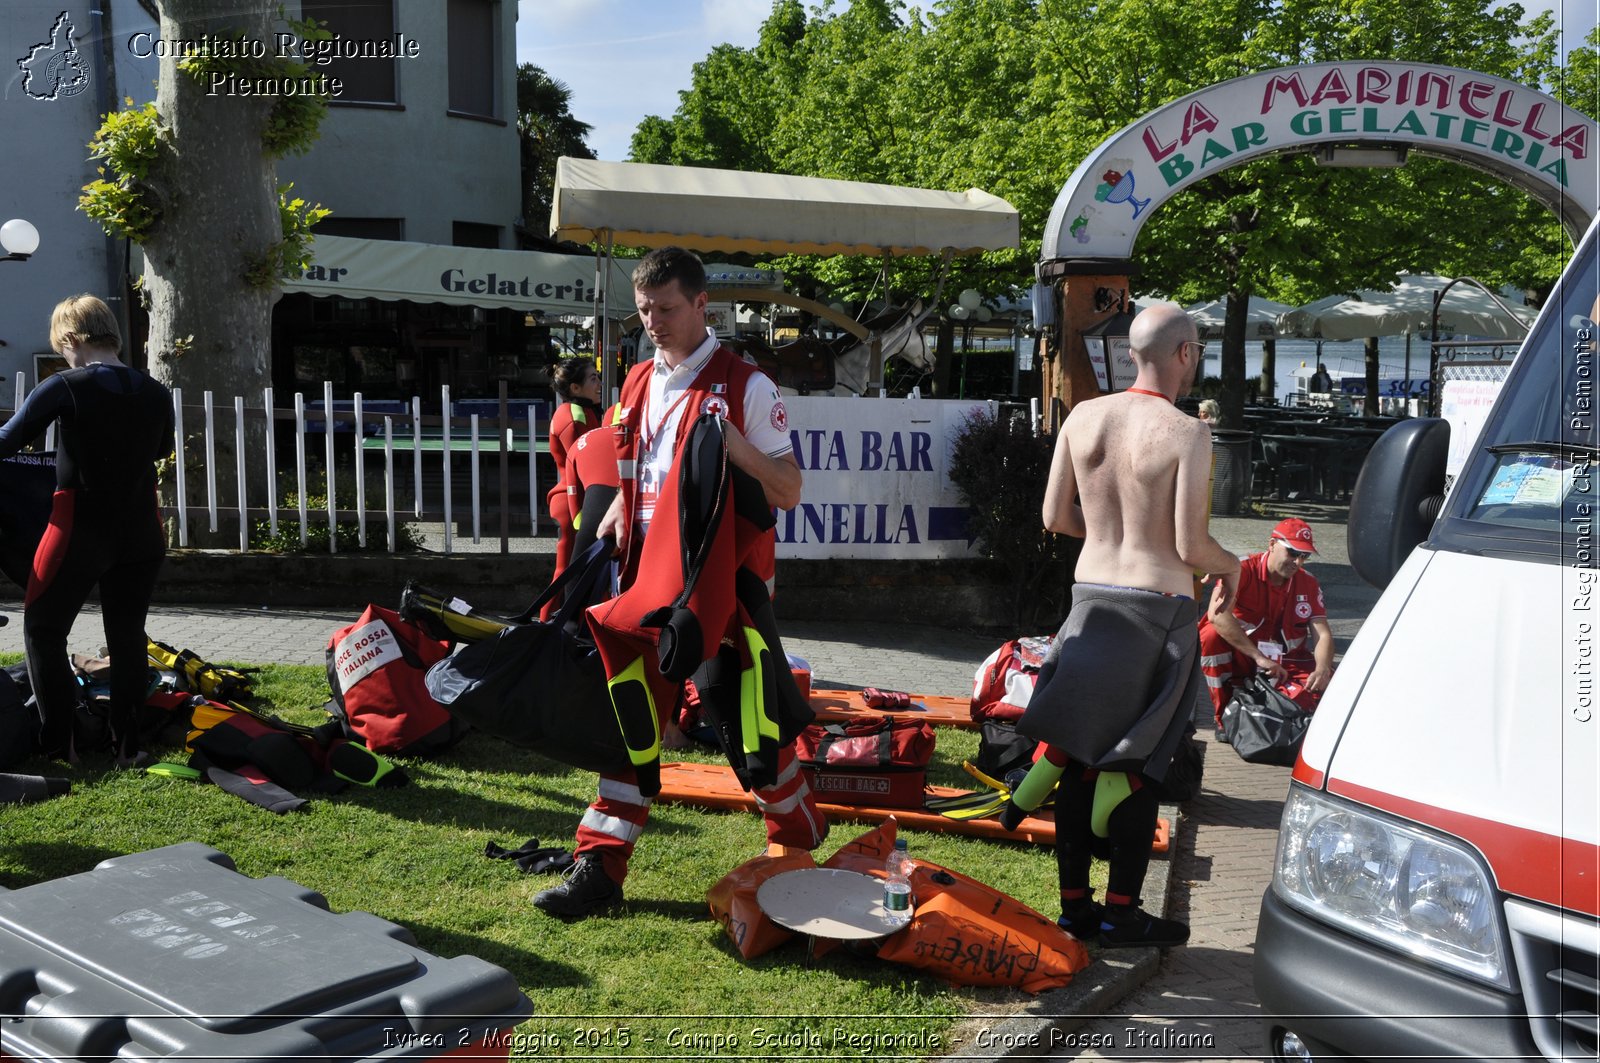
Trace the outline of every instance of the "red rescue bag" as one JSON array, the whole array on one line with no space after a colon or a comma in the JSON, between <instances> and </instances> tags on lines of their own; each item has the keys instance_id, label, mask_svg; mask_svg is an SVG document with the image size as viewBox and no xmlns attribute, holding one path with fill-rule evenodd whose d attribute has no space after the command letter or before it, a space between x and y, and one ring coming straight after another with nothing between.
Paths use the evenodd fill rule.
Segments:
<instances>
[{"instance_id":1,"label":"red rescue bag","mask_svg":"<svg viewBox=\"0 0 1600 1063\"><path fill-rule=\"evenodd\" d=\"M973 693L969 708L973 720L995 719L1014 722L1020 717L1030 701L1041 666L1054 640L1054 635L1013 639L1005 643L986 658L975 672Z\"/></svg>"},{"instance_id":2,"label":"red rescue bag","mask_svg":"<svg viewBox=\"0 0 1600 1063\"><path fill-rule=\"evenodd\" d=\"M419 626L384 607L370 604L355 623L333 633L326 649L327 670L332 696L327 710L343 723L346 733L375 752L387 754L425 754L445 748L458 740L468 729L428 694L424 681L426 669L449 653L449 644L429 637Z\"/></svg>"},{"instance_id":3,"label":"red rescue bag","mask_svg":"<svg viewBox=\"0 0 1600 1063\"><path fill-rule=\"evenodd\" d=\"M906 718L864 717L841 723L809 724L796 740L796 754L819 801L856 806L919 809L923 807L927 768L936 743L934 728L926 722Z\"/></svg>"}]
</instances>

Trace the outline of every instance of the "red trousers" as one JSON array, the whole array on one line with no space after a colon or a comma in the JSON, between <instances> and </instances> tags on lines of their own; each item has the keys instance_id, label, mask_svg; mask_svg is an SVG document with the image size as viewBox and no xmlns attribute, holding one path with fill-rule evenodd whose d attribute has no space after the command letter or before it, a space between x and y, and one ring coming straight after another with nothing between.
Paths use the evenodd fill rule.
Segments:
<instances>
[{"instance_id":1,"label":"red trousers","mask_svg":"<svg viewBox=\"0 0 1600 1063\"><path fill-rule=\"evenodd\" d=\"M601 860L607 875L615 881L623 882L629 859L648 816L652 800L641 795L632 771L601 775L597 799L587 809L576 832L575 855L594 854ZM813 850L827 835L827 821L818 808L791 744L779 750L777 782L771 787L753 791L756 803L765 820L768 842L774 844Z\"/></svg>"},{"instance_id":2,"label":"red trousers","mask_svg":"<svg viewBox=\"0 0 1600 1063\"><path fill-rule=\"evenodd\" d=\"M1201 623L1199 633L1199 649L1201 657L1201 668L1213 706L1216 723L1220 728L1223 710L1232 696L1235 683L1254 674L1257 670L1252 657L1239 652L1209 623ZM1305 689L1305 684L1315 667L1315 660L1308 654L1285 656L1280 662L1288 672L1288 679L1277 684L1277 689L1307 712L1315 711L1323 694Z\"/></svg>"}]
</instances>

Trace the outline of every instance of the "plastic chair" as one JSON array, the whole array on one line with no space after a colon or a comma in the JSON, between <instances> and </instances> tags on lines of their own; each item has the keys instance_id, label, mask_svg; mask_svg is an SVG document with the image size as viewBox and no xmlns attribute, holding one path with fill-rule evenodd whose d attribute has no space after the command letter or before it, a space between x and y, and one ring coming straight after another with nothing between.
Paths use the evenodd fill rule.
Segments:
<instances>
[{"instance_id":1,"label":"plastic chair","mask_svg":"<svg viewBox=\"0 0 1600 1063\"><path fill-rule=\"evenodd\" d=\"M1266 463L1274 469L1275 496L1281 500L1285 498L1285 486L1293 485L1293 494L1310 493L1313 477L1313 470L1311 464L1290 455L1287 449L1276 440L1262 440Z\"/></svg>"},{"instance_id":2,"label":"plastic chair","mask_svg":"<svg viewBox=\"0 0 1600 1063\"><path fill-rule=\"evenodd\" d=\"M1276 490L1276 466L1266 460L1263 442L1259 435L1255 435L1252 440L1251 461L1251 494L1253 498L1261 497L1269 490Z\"/></svg>"},{"instance_id":3,"label":"plastic chair","mask_svg":"<svg viewBox=\"0 0 1600 1063\"><path fill-rule=\"evenodd\" d=\"M1348 438L1329 456L1326 476L1328 493L1332 496L1343 499L1349 498L1372 443L1370 439L1359 437Z\"/></svg>"}]
</instances>

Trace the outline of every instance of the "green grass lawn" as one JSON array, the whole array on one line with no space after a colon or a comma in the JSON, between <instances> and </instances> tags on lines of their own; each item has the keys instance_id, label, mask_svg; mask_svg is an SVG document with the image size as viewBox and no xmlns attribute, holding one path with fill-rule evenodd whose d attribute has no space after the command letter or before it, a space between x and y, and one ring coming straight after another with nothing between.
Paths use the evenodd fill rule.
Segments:
<instances>
[{"instance_id":1,"label":"green grass lawn","mask_svg":"<svg viewBox=\"0 0 1600 1063\"><path fill-rule=\"evenodd\" d=\"M521 1028L533 1055L755 1058L800 1055L918 1058L943 1052L954 1021L973 1011L1006 1010L1028 999L1016 991L958 990L911 970L840 949L809 963L799 940L752 961L743 961L708 913L705 891L729 869L763 851L766 840L760 816L657 804L631 864L625 910L569 925L534 910L530 898L557 878L522 875L513 863L482 856L489 840L513 849L529 838L570 848L575 825L594 792L595 776L474 734L437 759L403 761L412 782L400 789L350 788L289 815L273 815L209 785L111 770L109 754L93 754L79 767L31 761L15 771L69 776L72 794L31 806L0 806L0 887L17 888L90 869L102 859L186 841L199 841L227 853L248 876L281 875L324 894L334 911L365 910L410 928L423 948L444 956L472 954L509 969L535 1004L535 1018ZM1047 848L907 830L913 855L971 875L1050 915L1058 914L1054 857ZM320 723L328 688L321 668L267 665L258 674L256 705L300 723ZM976 752L977 733L941 728L931 781L958 786L969 781L958 765ZM819 862L871 825L837 822L817 856ZM154 750L163 759L183 761L187 756L180 746ZM911 1040L869 1042L839 1040L851 1036ZM721 762L714 754L691 754L685 758Z\"/></svg>"}]
</instances>

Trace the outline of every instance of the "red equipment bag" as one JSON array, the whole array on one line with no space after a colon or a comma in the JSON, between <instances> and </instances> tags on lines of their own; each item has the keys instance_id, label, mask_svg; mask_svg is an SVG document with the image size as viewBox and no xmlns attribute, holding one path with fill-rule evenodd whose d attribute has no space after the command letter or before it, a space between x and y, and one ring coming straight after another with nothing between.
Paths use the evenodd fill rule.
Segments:
<instances>
[{"instance_id":1,"label":"red equipment bag","mask_svg":"<svg viewBox=\"0 0 1600 1063\"><path fill-rule=\"evenodd\" d=\"M1021 717L1029 702L1042 664L1054 640L1054 636L1035 636L1010 640L988 656L976 671L970 709L972 719L980 721L991 719L1014 722Z\"/></svg>"},{"instance_id":2,"label":"red equipment bag","mask_svg":"<svg viewBox=\"0 0 1600 1063\"><path fill-rule=\"evenodd\" d=\"M419 626L380 606L370 604L355 623L333 633L326 651L328 679L333 696L326 708L343 723L346 733L377 753L418 755L440 750L456 742L469 729L429 695L424 680L427 669L449 653L449 644L429 637Z\"/></svg>"},{"instance_id":3,"label":"red equipment bag","mask_svg":"<svg viewBox=\"0 0 1600 1063\"><path fill-rule=\"evenodd\" d=\"M796 754L819 801L861 806L918 809L923 807L927 767L936 743L934 728L926 722L902 718L865 718L836 723L808 725L796 740Z\"/></svg>"}]
</instances>

